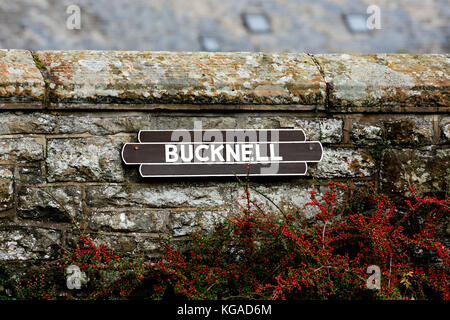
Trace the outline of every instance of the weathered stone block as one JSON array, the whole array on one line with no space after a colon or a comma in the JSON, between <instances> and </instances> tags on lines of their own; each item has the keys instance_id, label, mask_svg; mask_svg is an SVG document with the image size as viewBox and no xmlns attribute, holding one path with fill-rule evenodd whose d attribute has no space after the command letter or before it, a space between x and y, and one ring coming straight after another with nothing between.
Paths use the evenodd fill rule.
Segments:
<instances>
[{"instance_id":1,"label":"weathered stone block","mask_svg":"<svg viewBox=\"0 0 450 320\"><path fill-rule=\"evenodd\" d=\"M42 259L47 259L56 258L59 252L59 246L61 243L61 234L59 231L41 228L0 227L0 261L17 260Z\"/></svg>"},{"instance_id":2,"label":"weathered stone block","mask_svg":"<svg viewBox=\"0 0 450 320\"><path fill-rule=\"evenodd\" d=\"M196 129L200 129L200 127L194 127L194 125L201 126L202 129L232 129L237 128L237 119L232 117L224 116L205 117L197 116L192 116L180 115L178 116L158 116L153 118L154 123L151 129L164 130L186 129L189 130Z\"/></svg>"},{"instance_id":3,"label":"weathered stone block","mask_svg":"<svg viewBox=\"0 0 450 320\"><path fill-rule=\"evenodd\" d=\"M79 114L61 115L61 120L58 133L69 134L73 134L88 133L94 135L107 135L119 133L136 133L140 130L151 129L151 122L149 114L127 112L129 113L118 112L120 113L85 113Z\"/></svg>"},{"instance_id":4,"label":"weathered stone block","mask_svg":"<svg viewBox=\"0 0 450 320\"><path fill-rule=\"evenodd\" d=\"M289 127L296 128L304 130L306 136L306 140L311 141L320 141L322 135L321 132L320 122L316 120L296 119L290 119L290 121L281 121L281 123L286 125Z\"/></svg>"},{"instance_id":5,"label":"weathered stone block","mask_svg":"<svg viewBox=\"0 0 450 320\"><path fill-rule=\"evenodd\" d=\"M357 111L390 110L396 111L405 108L418 111L450 111L450 98L448 94L450 84L450 76L444 71L450 69L449 55L440 54L409 55L399 54L377 54L369 55L347 54L320 54L315 56L324 73L326 81L330 89L329 101L332 110Z\"/></svg>"},{"instance_id":6,"label":"weathered stone block","mask_svg":"<svg viewBox=\"0 0 450 320\"><path fill-rule=\"evenodd\" d=\"M111 181L120 182L125 180L124 170L121 157L121 150L124 143L131 141L129 136L115 136L113 137L97 137L83 138L61 139L49 139L47 143L47 156L46 160L47 168L47 177L49 182L60 181Z\"/></svg>"},{"instance_id":7,"label":"weathered stone block","mask_svg":"<svg viewBox=\"0 0 450 320\"><path fill-rule=\"evenodd\" d=\"M14 195L14 189L13 185L14 185L12 178L13 178L13 173L9 167L0 166L0 212L7 210L12 208L14 204L13 202L14 198L13 193Z\"/></svg>"},{"instance_id":8,"label":"weathered stone block","mask_svg":"<svg viewBox=\"0 0 450 320\"><path fill-rule=\"evenodd\" d=\"M34 112L30 113L18 112L2 112L0 115L0 134L40 134L53 133L58 123L58 117L54 115L48 113Z\"/></svg>"},{"instance_id":9,"label":"weathered stone block","mask_svg":"<svg viewBox=\"0 0 450 320\"><path fill-rule=\"evenodd\" d=\"M120 256L124 256L134 260L141 258L152 257L161 253L162 244L158 238L148 236L144 234L125 234L87 233L88 236L94 244L99 245L103 244L110 251ZM77 247L75 246L80 243L79 235L70 232L67 237L67 243L72 247Z\"/></svg>"},{"instance_id":10,"label":"weathered stone block","mask_svg":"<svg viewBox=\"0 0 450 320\"><path fill-rule=\"evenodd\" d=\"M407 120L389 121L384 122L385 130L385 136L386 140L394 144L408 144L425 145L433 143L434 130L433 129L433 123L429 120L414 118L412 118Z\"/></svg>"},{"instance_id":11,"label":"weathered stone block","mask_svg":"<svg viewBox=\"0 0 450 320\"><path fill-rule=\"evenodd\" d=\"M40 184L45 183L45 177L43 176L42 169L40 166L22 166L17 168L18 173L18 177L19 182L21 182L29 184Z\"/></svg>"},{"instance_id":12,"label":"weathered stone block","mask_svg":"<svg viewBox=\"0 0 450 320\"><path fill-rule=\"evenodd\" d=\"M96 231L100 230L105 231L115 231L138 232L153 233L164 232L168 230L167 221L167 213L163 210L141 209L135 209L133 208L122 210L115 208L104 208L96 210L97 209L90 210L88 215L89 227L92 230Z\"/></svg>"},{"instance_id":13,"label":"weathered stone block","mask_svg":"<svg viewBox=\"0 0 450 320\"><path fill-rule=\"evenodd\" d=\"M373 145L382 141L383 139L383 131L382 127L377 125L371 124L360 123L356 121L352 121L352 125L351 138L352 142L359 145Z\"/></svg>"},{"instance_id":14,"label":"weathered stone block","mask_svg":"<svg viewBox=\"0 0 450 320\"><path fill-rule=\"evenodd\" d=\"M441 136L440 141L444 143L449 143L450 141L450 117L445 117L443 118L442 118L439 124L439 125L441 132Z\"/></svg>"},{"instance_id":15,"label":"weathered stone block","mask_svg":"<svg viewBox=\"0 0 450 320\"><path fill-rule=\"evenodd\" d=\"M257 204L267 213L280 215L294 212L307 219L311 219L321 210L314 206L307 206L306 204L311 201L311 192L316 191L316 198L320 201L327 191L329 191L328 186L324 185L305 183L296 184L292 183L277 183L269 185L268 184L260 185L253 184L259 192L250 189L250 195L252 200L256 200ZM344 194L341 190L338 190L338 197L337 201L341 201ZM246 198L239 201L244 208L246 205ZM283 212L279 212L281 208Z\"/></svg>"},{"instance_id":16,"label":"weathered stone block","mask_svg":"<svg viewBox=\"0 0 450 320\"><path fill-rule=\"evenodd\" d=\"M135 253L138 257L151 258L156 256L160 256L164 249L163 243L158 239L150 238L137 234L135 239L136 239L137 244L136 253Z\"/></svg>"},{"instance_id":17,"label":"weathered stone block","mask_svg":"<svg viewBox=\"0 0 450 320\"><path fill-rule=\"evenodd\" d=\"M42 160L44 159L44 146L45 142L43 138L36 138L24 137L22 138L0 138L0 161L17 162L30 162Z\"/></svg>"},{"instance_id":18,"label":"weathered stone block","mask_svg":"<svg viewBox=\"0 0 450 320\"><path fill-rule=\"evenodd\" d=\"M316 164L314 163L308 164L309 167L307 173L310 176L318 178L356 177L365 176L365 177L372 176L376 171L376 163L369 153L363 150L344 148L329 148L325 147L323 150L323 154L322 161Z\"/></svg>"},{"instance_id":19,"label":"weathered stone block","mask_svg":"<svg viewBox=\"0 0 450 320\"><path fill-rule=\"evenodd\" d=\"M246 128L255 129L272 129L270 128L276 129L281 128L284 126L280 123L284 120L284 121L288 120L284 117L276 116L266 116L250 115L245 119L245 123L244 127Z\"/></svg>"},{"instance_id":20,"label":"weathered stone block","mask_svg":"<svg viewBox=\"0 0 450 320\"><path fill-rule=\"evenodd\" d=\"M306 54L225 53L212 53L202 52L192 53L156 52L92 51L41 51L36 53L49 72L53 86L52 95L60 101L77 104L85 102L106 103L110 102L127 103L142 103L245 104L295 104L312 105L323 104L325 95L325 86L321 75L311 58Z\"/></svg>"},{"instance_id":21,"label":"weathered stone block","mask_svg":"<svg viewBox=\"0 0 450 320\"><path fill-rule=\"evenodd\" d=\"M323 143L337 143L341 142L342 138L342 120L338 119L324 119L320 121L320 130L321 136L319 141Z\"/></svg>"},{"instance_id":22,"label":"weathered stone block","mask_svg":"<svg viewBox=\"0 0 450 320\"><path fill-rule=\"evenodd\" d=\"M382 186L383 192L393 193L411 196L408 186L413 186L417 191L422 193L433 191L450 192L450 172L449 168L450 158L450 149L430 149L424 150L404 149L400 150L396 149L388 149L383 154L381 176Z\"/></svg>"},{"instance_id":23,"label":"weathered stone block","mask_svg":"<svg viewBox=\"0 0 450 320\"><path fill-rule=\"evenodd\" d=\"M314 190L313 186L304 184L300 185L291 185L284 184L280 185L265 186L261 185L256 187L257 190L268 197L272 201L270 201L265 197L253 190L250 190L251 199L255 200L267 213L280 214L279 209L271 202L273 202L285 213L295 211L301 213L304 217L309 218L313 216L317 212L310 206L305 206L306 203L310 201L310 192ZM246 199L240 200L241 204L245 207L246 203Z\"/></svg>"},{"instance_id":24,"label":"weathered stone block","mask_svg":"<svg viewBox=\"0 0 450 320\"><path fill-rule=\"evenodd\" d=\"M38 186L40 187L21 186L18 193L18 206L17 210L18 216L24 219L30 219L42 221L61 222L69 222L73 219L77 219L81 214L82 207L81 202L81 188L76 186L64 186L52 187Z\"/></svg>"},{"instance_id":25,"label":"weathered stone block","mask_svg":"<svg viewBox=\"0 0 450 320\"><path fill-rule=\"evenodd\" d=\"M256 117L250 116L246 122L246 127L257 129L268 129L287 128L304 129L307 141L320 141L323 143L340 143L342 140L342 130L343 122L341 119L325 118L315 118L285 117L278 116Z\"/></svg>"},{"instance_id":26,"label":"weathered stone block","mask_svg":"<svg viewBox=\"0 0 450 320\"><path fill-rule=\"evenodd\" d=\"M177 210L172 210L169 216L170 229L175 237L182 236L186 236L195 231L197 226L198 227L205 230L211 230L215 222L221 221L233 211L231 206L227 209L222 208L218 209L213 209L191 210L187 209Z\"/></svg>"},{"instance_id":27,"label":"weathered stone block","mask_svg":"<svg viewBox=\"0 0 450 320\"><path fill-rule=\"evenodd\" d=\"M87 204L92 207L168 207L210 207L221 206L225 204L226 193L228 188L212 185L177 182L179 183L167 184L126 185L91 186L87 188Z\"/></svg>"},{"instance_id":28,"label":"weathered stone block","mask_svg":"<svg viewBox=\"0 0 450 320\"><path fill-rule=\"evenodd\" d=\"M44 80L39 70L36 66L32 56L30 52L26 50L8 50L0 49L0 107L23 102L29 103L34 102L38 103L42 102L44 98L45 84Z\"/></svg>"},{"instance_id":29,"label":"weathered stone block","mask_svg":"<svg viewBox=\"0 0 450 320\"><path fill-rule=\"evenodd\" d=\"M87 235L92 242L97 245L103 244L109 250L116 254L118 253L132 255L135 251L137 247L137 243L135 237L132 235L116 234L88 233ZM74 248L81 243L81 241L78 234L74 233L68 233L66 240L69 246L74 247Z\"/></svg>"}]
</instances>

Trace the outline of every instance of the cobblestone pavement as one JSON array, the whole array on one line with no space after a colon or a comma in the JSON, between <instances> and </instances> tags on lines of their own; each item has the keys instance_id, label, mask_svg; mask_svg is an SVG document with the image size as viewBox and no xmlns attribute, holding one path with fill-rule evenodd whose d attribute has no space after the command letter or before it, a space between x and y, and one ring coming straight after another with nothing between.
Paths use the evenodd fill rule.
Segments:
<instances>
[{"instance_id":1,"label":"cobblestone pavement","mask_svg":"<svg viewBox=\"0 0 450 320\"><path fill-rule=\"evenodd\" d=\"M449 0L259 0L51 0L1 0L0 5L0 48L20 48L33 50L46 49L98 49L121 50L184 51L212 50L217 51L311 52L344 52L367 53L376 52L443 53L450 52L450 5ZM377 5L381 10L381 29L364 32L351 32L344 16L352 14L363 15L357 22L370 16L366 11L369 5ZM81 9L81 30L70 30L66 28L66 20L71 15L66 13L67 6L77 4ZM253 32L248 28L251 23L243 18L247 14L258 14L257 19L267 19L269 25L260 20L254 21L260 30L268 29L268 32Z\"/></svg>"}]
</instances>

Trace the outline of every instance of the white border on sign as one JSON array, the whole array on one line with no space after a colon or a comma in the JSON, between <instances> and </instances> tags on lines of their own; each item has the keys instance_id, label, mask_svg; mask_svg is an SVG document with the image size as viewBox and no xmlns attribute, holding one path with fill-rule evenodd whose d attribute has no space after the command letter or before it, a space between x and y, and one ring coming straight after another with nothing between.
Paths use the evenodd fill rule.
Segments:
<instances>
[{"instance_id":1,"label":"white border on sign","mask_svg":"<svg viewBox=\"0 0 450 320\"><path fill-rule=\"evenodd\" d=\"M167 130L163 129L147 130L139 130L138 135L138 139L139 143L141 143L140 136L141 132L152 132L171 131L182 131L186 132L193 131L231 131L229 132L236 131L301 131L305 137L305 141L306 139L306 135L303 129L296 129L290 128L292 129L286 128L283 128L279 129L191 129L193 130L183 129Z\"/></svg>"},{"instance_id":2,"label":"white border on sign","mask_svg":"<svg viewBox=\"0 0 450 320\"><path fill-rule=\"evenodd\" d=\"M180 142L176 143L168 142L146 142L142 143L125 143L122 148L121 154L122 160L125 164L129 165L150 164L169 164L165 162L163 163L141 163L143 162L135 163L129 163L125 161L123 155L126 145L133 144L160 144L164 145L169 144L210 144L240 144L235 142L191 142L193 143L185 142ZM321 158L318 160L304 161L290 161L293 162L318 162L322 161L323 157L323 147L320 141L282 141L280 142L261 142L263 143L255 142L244 142L247 144L268 144L272 143L274 144L289 143L293 143L295 144L300 143L304 144L305 143L319 143L321 150ZM248 161L246 162L220 162L224 164L243 163L249 163ZM277 161L272 163L289 163L289 161ZM192 164L208 164L201 162L192 162ZM213 163L218 164L218 161ZM180 163L183 164L190 164L188 163Z\"/></svg>"},{"instance_id":3,"label":"white border on sign","mask_svg":"<svg viewBox=\"0 0 450 320\"><path fill-rule=\"evenodd\" d=\"M242 176L246 176L247 174L248 173L242 174L237 174L233 173L227 174L209 174L187 175L144 175L143 176L141 168L142 170L142 163L139 168L139 172L141 176L142 177L146 178L147 177L153 177L158 178L169 177L221 177ZM306 162L304 162L305 164L305 173L281 174L250 174L250 176L303 176L307 174L308 166Z\"/></svg>"}]
</instances>

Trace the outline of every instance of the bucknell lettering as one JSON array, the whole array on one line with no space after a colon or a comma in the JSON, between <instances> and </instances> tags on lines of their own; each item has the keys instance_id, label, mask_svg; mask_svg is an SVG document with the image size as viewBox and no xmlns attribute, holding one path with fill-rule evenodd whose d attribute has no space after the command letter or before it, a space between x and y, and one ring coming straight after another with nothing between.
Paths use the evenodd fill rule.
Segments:
<instances>
[{"instance_id":1,"label":"bucknell lettering","mask_svg":"<svg viewBox=\"0 0 450 320\"><path fill-rule=\"evenodd\" d=\"M195 162L247 162L259 162L282 161L283 157L277 155L274 143L266 144L223 144L219 145L211 144L200 144L196 145L192 144L171 144L165 145L165 162L169 163L176 162L188 163Z\"/></svg>"}]
</instances>

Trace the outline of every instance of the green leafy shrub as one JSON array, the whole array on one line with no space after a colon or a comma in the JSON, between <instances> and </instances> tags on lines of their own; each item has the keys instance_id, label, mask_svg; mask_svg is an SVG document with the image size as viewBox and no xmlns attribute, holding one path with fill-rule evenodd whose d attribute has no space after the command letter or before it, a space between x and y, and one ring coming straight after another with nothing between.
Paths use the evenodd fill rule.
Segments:
<instances>
[{"instance_id":1,"label":"green leafy shrub","mask_svg":"<svg viewBox=\"0 0 450 320\"><path fill-rule=\"evenodd\" d=\"M328 191L320 200L314 191L308 204L318 211L311 222L305 224L293 213L267 212L250 197L249 184L245 184L242 209L238 215L225 217L208 232L199 228L189 236L191 241L179 249L167 242L163 255L153 262L131 261L120 257L101 245L94 244L86 234L81 234L77 249L65 252L61 259L44 268L31 282L16 282L15 297L25 299L35 298L56 299L160 299L170 298L197 299L430 299L449 299L449 249L444 246L439 234L439 228L448 218L450 201L418 196L411 187L414 197L398 207L369 183L366 187L357 188L330 181ZM88 281L81 290L67 290L62 279L69 265L76 265L86 274ZM377 265L381 272L380 290L368 290L367 285L367 267ZM52 279L48 274L57 274Z\"/></svg>"}]
</instances>

